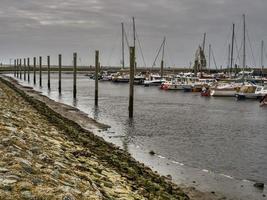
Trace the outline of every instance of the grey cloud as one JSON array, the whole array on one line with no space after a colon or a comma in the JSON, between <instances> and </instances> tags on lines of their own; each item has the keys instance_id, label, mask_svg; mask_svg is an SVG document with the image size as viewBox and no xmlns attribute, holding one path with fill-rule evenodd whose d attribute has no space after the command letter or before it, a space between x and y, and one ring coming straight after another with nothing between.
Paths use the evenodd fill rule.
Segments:
<instances>
[{"instance_id":1,"label":"grey cloud","mask_svg":"<svg viewBox=\"0 0 267 200\"><path fill-rule=\"evenodd\" d=\"M49 0L45 1L39 0L1 0L0 17L1 28L0 35L0 47L1 58L8 62L9 58L18 57L45 55L53 55L54 63L58 53L65 55L65 63L71 63L72 52L77 51L83 64L93 63L93 51L99 48L101 55L101 63L107 65L120 65L120 23L124 20L129 40L131 39L131 17L135 15L138 35L142 45L147 65L151 65L157 50L164 36L167 37L167 53L166 57L168 65L188 66L198 45L202 42L203 33L207 31L207 44L211 43L215 54L218 66L227 64L227 45L230 41L231 23L236 22L238 32L237 38L239 46L241 41L241 17L244 12L247 16L247 21L250 38L255 56L258 62L260 40L267 40L266 16L267 2L263 0L169 0L137 0L133 1L125 0ZM138 54L138 64L143 65L139 50ZM252 63L252 57L248 56L248 64Z\"/></svg>"}]
</instances>

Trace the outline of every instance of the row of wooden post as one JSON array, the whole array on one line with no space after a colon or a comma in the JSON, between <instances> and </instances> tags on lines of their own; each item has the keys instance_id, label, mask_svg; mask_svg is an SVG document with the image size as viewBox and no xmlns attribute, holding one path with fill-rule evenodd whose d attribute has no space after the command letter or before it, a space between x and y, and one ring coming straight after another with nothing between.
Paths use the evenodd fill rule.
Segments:
<instances>
[{"instance_id":1,"label":"row of wooden post","mask_svg":"<svg viewBox=\"0 0 267 200\"><path fill-rule=\"evenodd\" d=\"M134 47L130 47L130 64L129 95L129 105L128 109L129 113L129 117L132 118L133 116L134 83L135 55L135 49ZM99 60L99 50L95 51L95 106L98 106L98 83L100 63ZM76 99L77 95L77 53L73 53L73 98ZM60 53L58 56L58 91L61 95L62 89L62 56ZM30 81L30 58L24 58L23 74L23 78L25 82L27 79L29 83ZM22 59L15 59L14 62L14 76L20 79L22 79ZM50 60L50 56L47 56L47 74L48 72L47 79L48 77L47 84L48 90L52 89L51 88L51 79L50 75L51 71ZM42 58L40 55L39 60L39 86L42 87ZM36 85L36 57L34 57L33 60L33 84ZM26 62L27 59L27 64Z\"/></svg>"}]
</instances>

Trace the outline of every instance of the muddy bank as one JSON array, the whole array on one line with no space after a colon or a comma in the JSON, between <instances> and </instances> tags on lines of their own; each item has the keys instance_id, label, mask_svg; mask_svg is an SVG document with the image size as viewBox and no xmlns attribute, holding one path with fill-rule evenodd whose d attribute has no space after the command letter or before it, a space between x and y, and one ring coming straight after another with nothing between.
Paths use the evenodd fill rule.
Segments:
<instances>
[{"instance_id":1,"label":"muddy bank","mask_svg":"<svg viewBox=\"0 0 267 200\"><path fill-rule=\"evenodd\" d=\"M0 199L60 199L64 198L73 199L190 199L180 188L173 184L165 178L158 175L153 172L148 168L136 161L123 151L104 141L100 138L92 134L77 123L69 119L78 119L78 122L92 128L100 127L105 128L106 126L85 118L84 114L67 106L57 107L56 111L52 110L56 103L47 106L45 102L34 97L38 96L41 99L46 99L33 91L31 96L26 94L27 88L23 91L19 86L1 79L0 84L0 133L1 140L0 147L1 154L0 165ZM73 111L80 113L74 115Z\"/></svg>"}]
</instances>

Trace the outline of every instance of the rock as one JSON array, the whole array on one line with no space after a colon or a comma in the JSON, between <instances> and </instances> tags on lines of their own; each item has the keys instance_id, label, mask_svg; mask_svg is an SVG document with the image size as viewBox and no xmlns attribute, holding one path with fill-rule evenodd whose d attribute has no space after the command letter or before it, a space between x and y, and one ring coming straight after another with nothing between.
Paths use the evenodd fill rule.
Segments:
<instances>
[{"instance_id":1,"label":"rock","mask_svg":"<svg viewBox=\"0 0 267 200\"><path fill-rule=\"evenodd\" d=\"M1 182L6 185L10 185L15 183L18 181L14 179L5 179Z\"/></svg>"},{"instance_id":2,"label":"rock","mask_svg":"<svg viewBox=\"0 0 267 200\"><path fill-rule=\"evenodd\" d=\"M54 178L58 178L60 174L59 170L57 169L55 169L55 170L51 172L51 174Z\"/></svg>"},{"instance_id":3,"label":"rock","mask_svg":"<svg viewBox=\"0 0 267 200\"><path fill-rule=\"evenodd\" d=\"M75 197L74 196L70 194L67 194L63 196L62 200L75 200Z\"/></svg>"},{"instance_id":4,"label":"rock","mask_svg":"<svg viewBox=\"0 0 267 200\"><path fill-rule=\"evenodd\" d=\"M155 155L155 153L152 149L149 153L151 155Z\"/></svg>"},{"instance_id":5,"label":"rock","mask_svg":"<svg viewBox=\"0 0 267 200\"><path fill-rule=\"evenodd\" d=\"M4 177L7 179L9 179L20 180L20 177L16 175L8 175Z\"/></svg>"},{"instance_id":6,"label":"rock","mask_svg":"<svg viewBox=\"0 0 267 200\"><path fill-rule=\"evenodd\" d=\"M258 182L254 184L254 187L261 189L265 188L264 187L264 183L263 183Z\"/></svg>"},{"instance_id":7,"label":"rock","mask_svg":"<svg viewBox=\"0 0 267 200\"><path fill-rule=\"evenodd\" d=\"M32 184L28 182L21 182L17 184L17 185L21 191L28 190L30 190L32 188Z\"/></svg>"},{"instance_id":8,"label":"rock","mask_svg":"<svg viewBox=\"0 0 267 200\"><path fill-rule=\"evenodd\" d=\"M0 189L4 190L5 191L12 191L12 186L10 185L1 185L0 183ZM1 198L0 197L0 199L1 199Z\"/></svg>"},{"instance_id":9,"label":"rock","mask_svg":"<svg viewBox=\"0 0 267 200\"><path fill-rule=\"evenodd\" d=\"M32 182L35 186L42 184L44 182L40 179L38 178L34 178L33 177Z\"/></svg>"},{"instance_id":10,"label":"rock","mask_svg":"<svg viewBox=\"0 0 267 200\"><path fill-rule=\"evenodd\" d=\"M35 146L36 147L33 147L29 150L34 154L40 155L39 154L41 153L41 149L39 147Z\"/></svg>"},{"instance_id":11,"label":"rock","mask_svg":"<svg viewBox=\"0 0 267 200\"><path fill-rule=\"evenodd\" d=\"M27 166L31 166L31 164L28 160L21 158L17 158L14 160L18 161L21 165Z\"/></svg>"},{"instance_id":12,"label":"rock","mask_svg":"<svg viewBox=\"0 0 267 200\"><path fill-rule=\"evenodd\" d=\"M12 132L16 132L17 130L17 128L13 127L8 127L10 126L6 127L6 129Z\"/></svg>"},{"instance_id":13,"label":"rock","mask_svg":"<svg viewBox=\"0 0 267 200\"><path fill-rule=\"evenodd\" d=\"M1 145L8 146L12 143L11 142L9 138L3 138L1 142L3 144Z\"/></svg>"},{"instance_id":14,"label":"rock","mask_svg":"<svg viewBox=\"0 0 267 200\"><path fill-rule=\"evenodd\" d=\"M55 166L61 168L61 169L65 169L66 167L63 163L56 161L54 164Z\"/></svg>"},{"instance_id":15,"label":"rock","mask_svg":"<svg viewBox=\"0 0 267 200\"><path fill-rule=\"evenodd\" d=\"M8 169L0 167L0 173L5 173L9 171Z\"/></svg>"},{"instance_id":16,"label":"rock","mask_svg":"<svg viewBox=\"0 0 267 200\"><path fill-rule=\"evenodd\" d=\"M52 164L55 162L45 153L43 153L39 155L38 158L42 161L48 164Z\"/></svg>"},{"instance_id":17,"label":"rock","mask_svg":"<svg viewBox=\"0 0 267 200\"><path fill-rule=\"evenodd\" d=\"M31 200L29 199L34 199L34 197L30 191L23 191L22 190L21 195L24 199Z\"/></svg>"},{"instance_id":18,"label":"rock","mask_svg":"<svg viewBox=\"0 0 267 200\"><path fill-rule=\"evenodd\" d=\"M171 180L172 180L172 176L168 174L166 177Z\"/></svg>"}]
</instances>

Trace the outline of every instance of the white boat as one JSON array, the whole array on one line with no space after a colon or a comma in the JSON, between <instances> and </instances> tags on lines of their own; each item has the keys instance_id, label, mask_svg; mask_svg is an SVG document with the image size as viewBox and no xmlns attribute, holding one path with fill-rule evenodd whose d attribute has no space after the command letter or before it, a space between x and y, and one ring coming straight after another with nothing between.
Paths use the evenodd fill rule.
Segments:
<instances>
[{"instance_id":1,"label":"white boat","mask_svg":"<svg viewBox=\"0 0 267 200\"><path fill-rule=\"evenodd\" d=\"M216 87L211 87L211 90L210 95L214 97L235 97L240 87L240 84L234 83L230 83L232 84L221 84L214 86Z\"/></svg>"},{"instance_id":2,"label":"white boat","mask_svg":"<svg viewBox=\"0 0 267 200\"><path fill-rule=\"evenodd\" d=\"M166 80L160 76L158 75L151 75L149 79L150 80L144 80L144 85L145 87L152 86L159 86L165 82Z\"/></svg>"},{"instance_id":3,"label":"white boat","mask_svg":"<svg viewBox=\"0 0 267 200\"><path fill-rule=\"evenodd\" d=\"M250 85L245 85L241 87L239 92L236 93L237 100L238 99L259 99L263 97L267 94L267 86L260 86L252 84L248 84Z\"/></svg>"},{"instance_id":4,"label":"white boat","mask_svg":"<svg viewBox=\"0 0 267 200\"><path fill-rule=\"evenodd\" d=\"M167 82L167 87L163 89L172 90L183 90L183 88L184 84L180 82L169 82L168 84Z\"/></svg>"},{"instance_id":5,"label":"white boat","mask_svg":"<svg viewBox=\"0 0 267 200\"><path fill-rule=\"evenodd\" d=\"M161 79L157 80L146 80L144 81L144 85L145 87L152 86L159 86L167 80Z\"/></svg>"}]
</instances>

